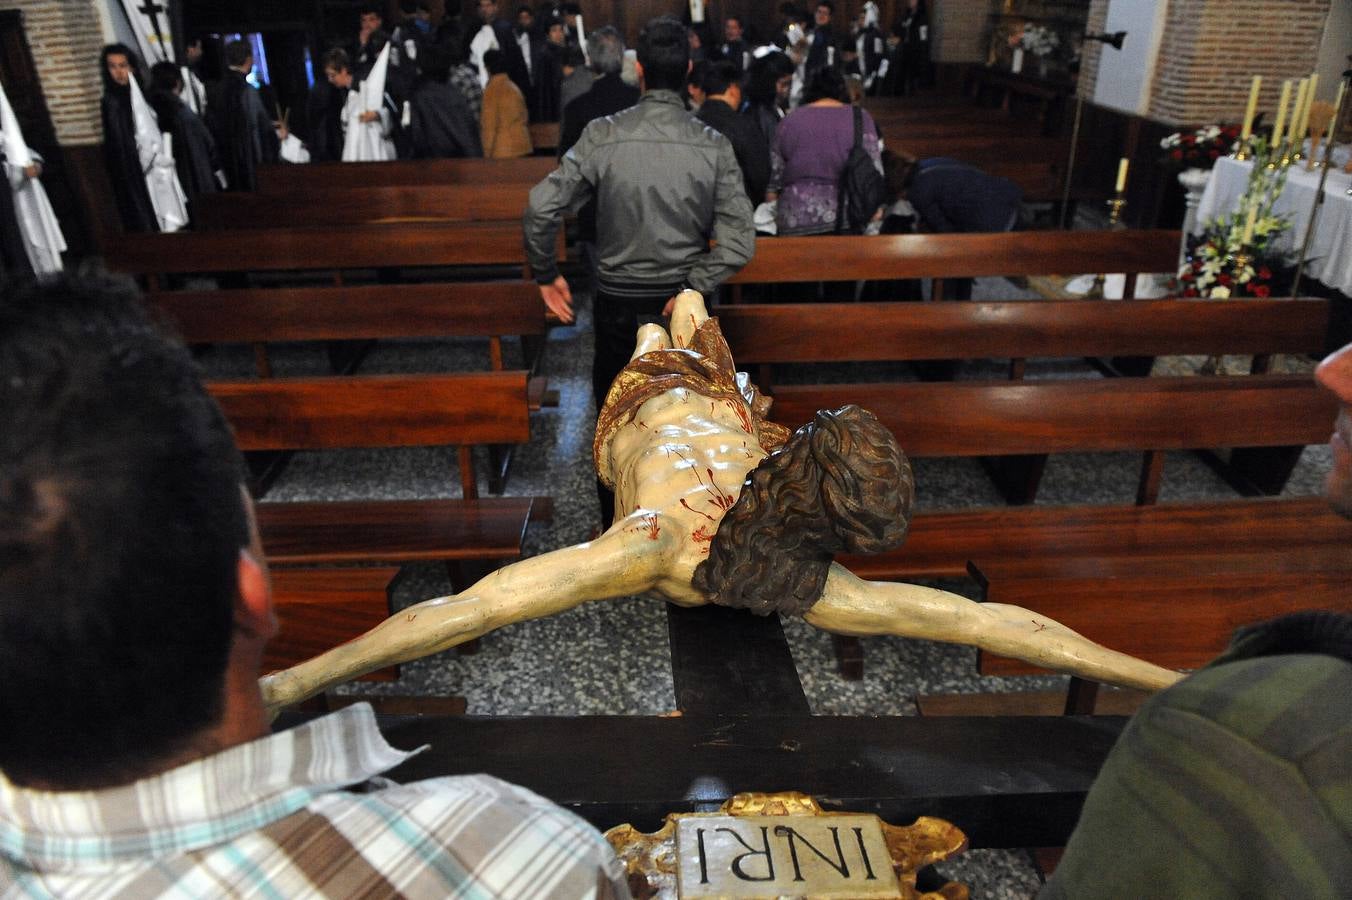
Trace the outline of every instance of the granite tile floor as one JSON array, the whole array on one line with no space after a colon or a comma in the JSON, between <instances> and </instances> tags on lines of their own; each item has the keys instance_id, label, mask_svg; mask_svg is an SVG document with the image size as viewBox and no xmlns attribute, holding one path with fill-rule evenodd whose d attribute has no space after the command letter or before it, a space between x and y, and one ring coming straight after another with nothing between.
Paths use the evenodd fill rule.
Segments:
<instances>
[{"instance_id":1,"label":"granite tile floor","mask_svg":"<svg viewBox=\"0 0 1352 900\"><path fill-rule=\"evenodd\" d=\"M545 620L521 623L486 636L480 654L461 657L454 650L406 665L397 684L362 686L362 691L466 696L470 713L488 715L660 714L675 709L663 607L656 601L633 598L585 606ZM561 403L532 415L532 443L517 450L506 493L555 497L553 523L530 526L526 553L534 554L587 539L599 525L591 463L593 412L589 374L592 345L589 298L579 291L577 324L551 331L542 368ZM837 674L830 637L797 620L785 621L785 630L812 709L820 715L910 715L916 712L914 696L928 693L1020 690L1064 684L1061 678L999 678L975 676L975 650L905 639L869 638L863 681L846 682ZM456 453L449 447L297 453L268 496L269 501L459 496ZM1038 503L1132 503L1139 462L1136 454L1068 454L1051 458ZM382 341L363 363L362 372L482 370L487 364L486 342L471 340ZM1021 898L1035 894L1040 881L1026 852L983 850L943 867L944 873L972 885L974 897ZM999 505L1002 500L974 460L919 460L915 462L920 508ZM1160 499L1164 500L1235 496L1195 455L1169 454ZM409 565L398 585L395 607L451 592L442 566ZM273 363L278 374L323 373L326 364L322 349L304 345L273 345ZM204 366L212 377L252 375L252 354L246 346L219 346L203 357ZM1307 448L1286 490L1296 494L1317 493L1328 462L1327 447ZM810 375L841 381L870 376L912 378L905 366L855 367L837 366ZM1032 361L1028 377L1049 378L1093 375L1083 364L1061 361ZM1004 279L978 279L974 299L1020 296ZM1003 377L1002 366L967 364L959 378ZM974 597L975 585L960 581L941 586ZM508 366L521 351L508 343ZM1308 361L1294 360L1292 368L1309 368Z\"/></svg>"}]
</instances>

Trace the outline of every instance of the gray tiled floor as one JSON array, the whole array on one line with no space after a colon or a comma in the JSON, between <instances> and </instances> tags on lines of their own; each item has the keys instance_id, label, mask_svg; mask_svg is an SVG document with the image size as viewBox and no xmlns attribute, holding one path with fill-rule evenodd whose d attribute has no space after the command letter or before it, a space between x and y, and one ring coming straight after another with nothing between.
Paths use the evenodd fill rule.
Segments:
<instances>
[{"instance_id":1,"label":"gray tiled floor","mask_svg":"<svg viewBox=\"0 0 1352 900\"><path fill-rule=\"evenodd\" d=\"M655 600L628 599L592 604L546 620L522 623L488 635L478 656L460 657L453 651L406 665L399 683L381 689L397 693L462 694L475 714L658 714L674 709L664 611ZM553 329L543 367L561 402L532 416L532 442L516 454L507 494L548 495L557 499L553 523L531 526L527 550L535 553L587 539L599 523L589 459L594 416L590 396L591 332L587 297L580 296L578 325ZM916 693L1008 690L1063 683L1058 678L983 678L974 674L974 650L928 642L880 638L868 640L864 680L848 683L837 675L830 638L795 619L784 625L808 697L817 715L913 714ZM452 497L460 494L456 458L450 449L298 453L268 497L277 500L368 498ZM1140 457L1130 454L1066 454L1050 460L1038 503L1130 503L1133 498ZM365 372L434 371L481 368L487 359L485 343L474 341L399 341L380 344L362 365ZM996 505L1001 500L974 460L919 460L915 466L920 506L927 508ZM975 897L1028 897L1039 881L1025 852L975 851L945 871L973 885ZM1169 454L1161 499L1234 496L1224 483L1191 454ZM397 606L450 592L441 566L409 566L398 588ZM324 371L324 355L313 346L274 346L273 360L279 374ZM1307 449L1287 489L1296 493L1317 493L1328 458L1325 447ZM246 347L219 347L202 360L212 376L251 374L253 357ZM1033 361L1029 377L1087 376L1086 367L1058 361ZM1017 295L1003 280L980 279L975 298ZM999 376L1004 369L967 367L961 377ZM958 582L944 586L975 597L973 584ZM826 371L826 377L854 378L857 373Z\"/></svg>"}]
</instances>

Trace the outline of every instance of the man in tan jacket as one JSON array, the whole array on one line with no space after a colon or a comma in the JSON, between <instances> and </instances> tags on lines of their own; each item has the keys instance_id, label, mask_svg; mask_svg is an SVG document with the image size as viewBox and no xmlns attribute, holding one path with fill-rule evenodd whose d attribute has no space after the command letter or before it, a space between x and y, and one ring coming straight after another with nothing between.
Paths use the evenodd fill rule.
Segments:
<instances>
[{"instance_id":1,"label":"man in tan jacket","mask_svg":"<svg viewBox=\"0 0 1352 900\"><path fill-rule=\"evenodd\" d=\"M486 52L483 62L491 78L484 90L481 118L481 134L485 158L511 158L531 155L533 148L528 123L528 115L524 96L508 75L506 57L497 49Z\"/></svg>"}]
</instances>

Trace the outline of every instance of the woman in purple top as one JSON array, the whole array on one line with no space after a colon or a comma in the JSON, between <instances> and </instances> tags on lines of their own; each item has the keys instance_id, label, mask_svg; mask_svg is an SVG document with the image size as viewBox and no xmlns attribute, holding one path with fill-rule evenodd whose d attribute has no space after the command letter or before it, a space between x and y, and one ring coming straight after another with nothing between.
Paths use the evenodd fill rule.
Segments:
<instances>
[{"instance_id":1,"label":"woman in purple top","mask_svg":"<svg viewBox=\"0 0 1352 900\"><path fill-rule=\"evenodd\" d=\"M778 197L776 221L778 235L828 234L836 229L839 184L846 160L853 146L853 113L844 77L833 67L826 67L813 74L804 94L804 104L784 118L776 129L771 154L772 168L767 200ZM881 158L877 129L870 115L864 110L862 144L881 172Z\"/></svg>"}]
</instances>

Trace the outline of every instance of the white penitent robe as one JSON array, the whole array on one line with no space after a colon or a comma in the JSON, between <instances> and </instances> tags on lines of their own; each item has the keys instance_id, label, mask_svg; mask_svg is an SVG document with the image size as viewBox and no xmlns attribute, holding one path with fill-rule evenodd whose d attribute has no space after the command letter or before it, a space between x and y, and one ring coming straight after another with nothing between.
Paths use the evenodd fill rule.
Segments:
<instances>
[{"instance_id":1,"label":"white penitent robe","mask_svg":"<svg viewBox=\"0 0 1352 900\"><path fill-rule=\"evenodd\" d=\"M6 96L0 89L0 140L5 156L5 174L14 197L14 205L26 252L34 271L39 275L62 270L61 254L67 247L57 219L42 184L38 178L30 178L24 171L42 160L26 145L16 117Z\"/></svg>"},{"instance_id":2,"label":"white penitent robe","mask_svg":"<svg viewBox=\"0 0 1352 900\"><path fill-rule=\"evenodd\" d=\"M142 95L134 76L130 81L133 122L139 159L160 230L164 232L175 232L188 224L187 199L179 181L169 135L162 133L154 113Z\"/></svg>"},{"instance_id":3,"label":"white penitent robe","mask_svg":"<svg viewBox=\"0 0 1352 900\"><path fill-rule=\"evenodd\" d=\"M394 123L384 103L385 87L388 68L390 47L387 41L366 79L349 91L343 110L344 144L341 159L346 162L392 160L396 158L395 146L389 136ZM379 112L379 118L370 122L362 122L360 117L367 111Z\"/></svg>"},{"instance_id":4,"label":"white penitent robe","mask_svg":"<svg viewBox=\"0 0 1352 900\"><path fill-rule=\"evenodd\" d=\"M481 27L472 40L470 46L470 62L478 69L480 88L486 87L489 78L483 59L488 50L495 49L500 49L495 32L491 25L486 24Z\"/></svg>"}]
</instances>

